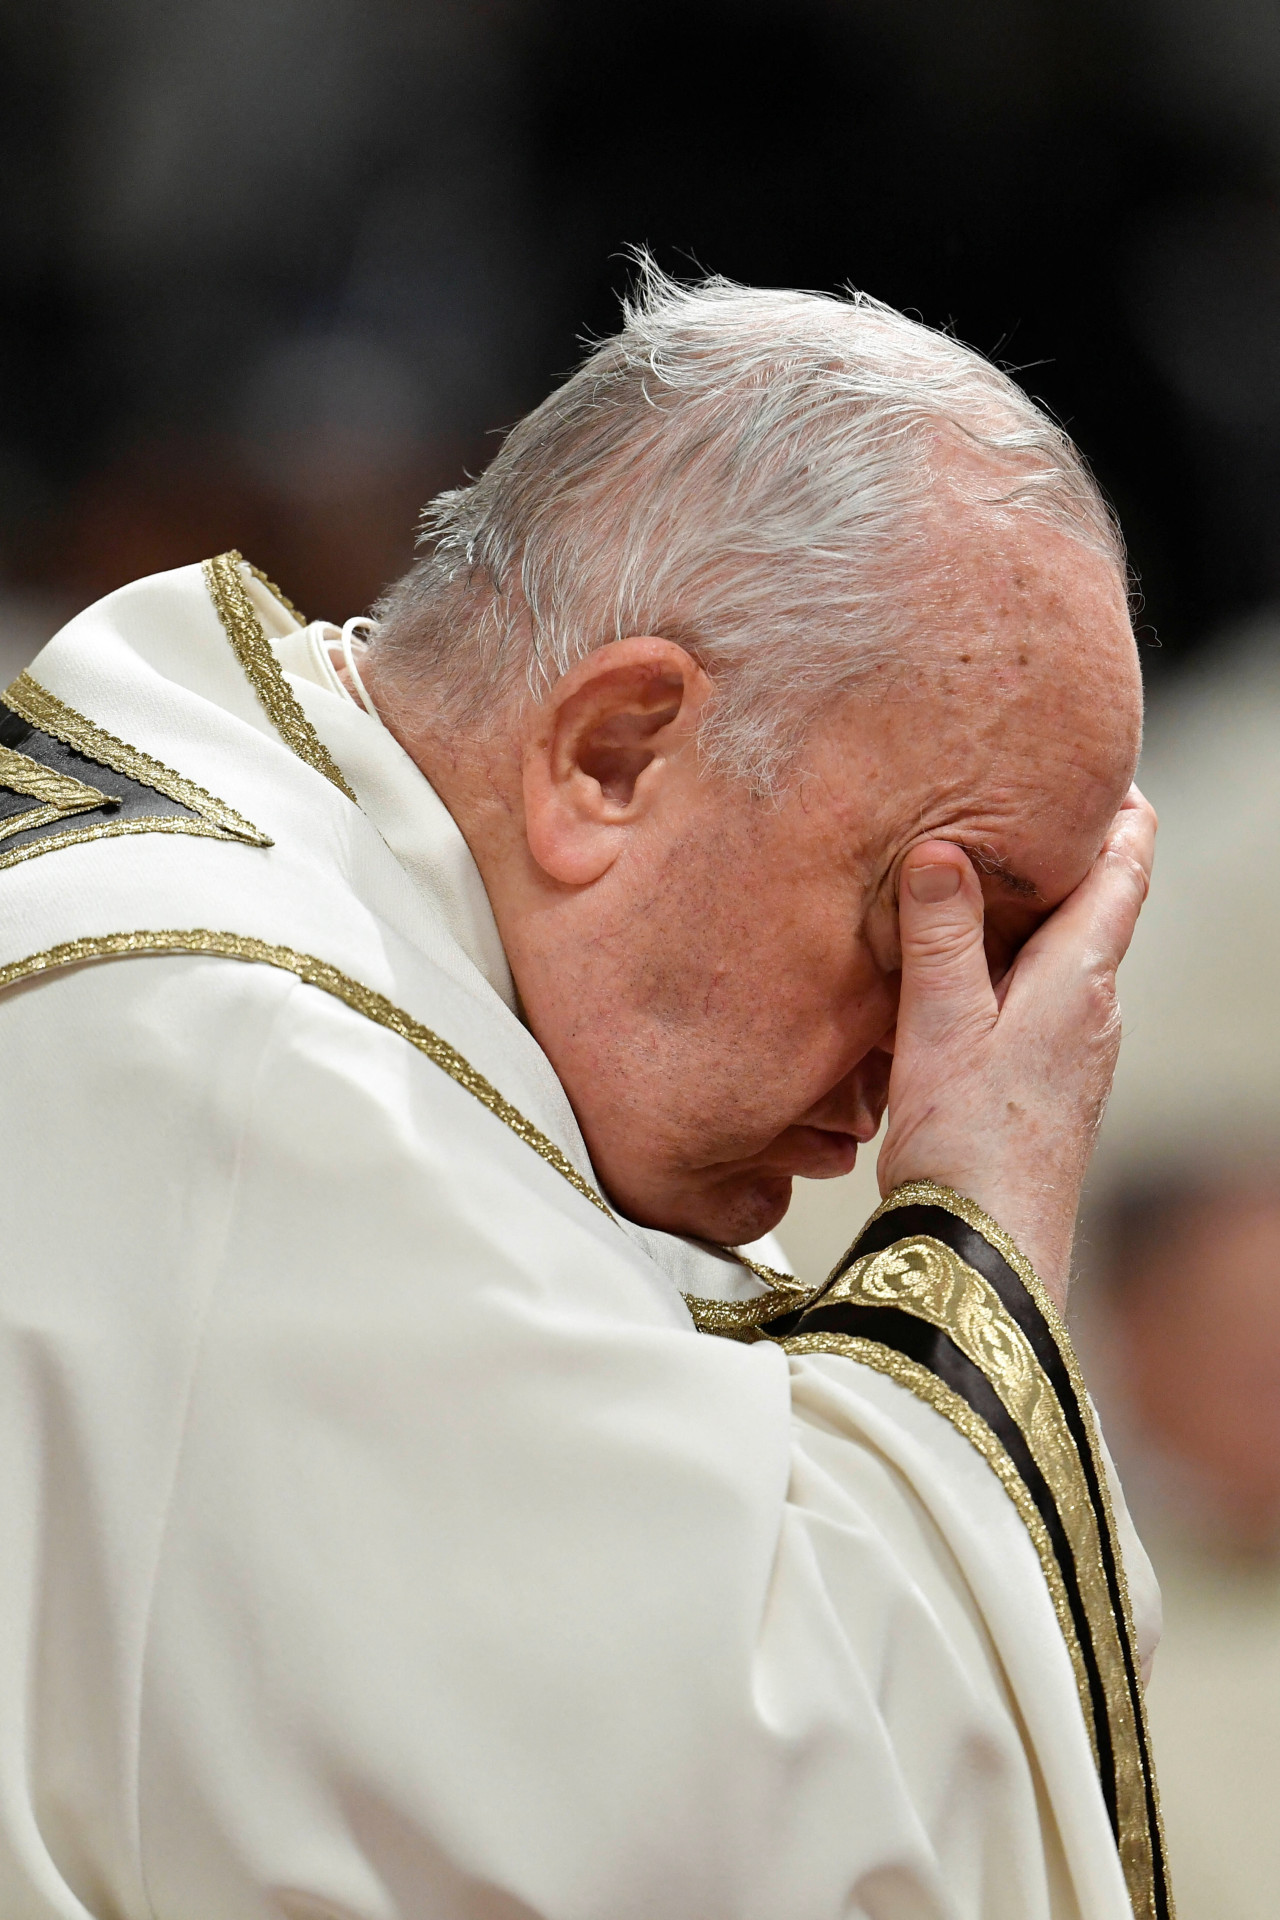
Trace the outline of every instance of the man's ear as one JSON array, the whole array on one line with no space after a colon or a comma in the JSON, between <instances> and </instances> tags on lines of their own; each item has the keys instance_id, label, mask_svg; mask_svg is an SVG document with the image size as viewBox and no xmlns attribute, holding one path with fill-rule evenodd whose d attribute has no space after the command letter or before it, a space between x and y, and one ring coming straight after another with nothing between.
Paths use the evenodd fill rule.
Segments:
<instances>
[{"instance_id":1,"label":"man's ear","mask_svg":"<svg viewBox=\"0 0 1280 1920\"><path fill-rule=\"evenodd\" d=\"M713 689L709 678L689 653L674 643L652 636L615 641L594 651L563 677L533 712L523 760L523 788L527 839L533 858L551 878L568 885L586 885L603 876L622 850L627 838L677 786L683 788L698 778L694 743L699 720Z\"/></svg>"}]
</instances>

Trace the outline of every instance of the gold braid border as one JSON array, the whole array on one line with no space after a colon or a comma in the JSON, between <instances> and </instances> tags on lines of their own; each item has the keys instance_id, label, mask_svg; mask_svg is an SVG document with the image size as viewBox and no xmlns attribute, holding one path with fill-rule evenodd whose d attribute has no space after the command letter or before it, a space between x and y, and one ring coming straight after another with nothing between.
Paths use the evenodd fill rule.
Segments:
<instances>
[{"instance_id":1,"label":"gold braid border","mask_svg":"<svg viewBox=\"0 0 1280 1920\"><path fill-rule=\"evenodd\" d=\"M49 852L71 846L142 833L160 833L227 841L233 837L205 821L178 816L156 816L117 820L109 820L79 827L70 827L0 854L0 871ZM27 825L34 827L49 823L34 812L26 818ZM270 840L263 840L259 844L271 846Z\"/></svg>"},{"instance_id":2,"label":"gold braid border","mask_svg":"<svg viewBox=\"0 0 1280 1920\"><path fill-rule=\"evenodd\" d=\"M169 797L192 811L185 815L141 815L123 819L109 819L59 831L0 854L0 870L63 847L139 833L154 832L239 841L260 848L271 847L273 841L223 801L145 753L99 727L23 672L0 695L4 703L35 727L92 760ZM22 824L6 825L8 835L51 824L63 808L51 815L47 809L38 809L16 817Z\"/></svg>"},{"instance_id":3,"label":"gold braid border","mask_svg":"<svg viewBox=\"0 0 1280 1920\"><path fill-rule=\"evenodd\" d=\"M1083 1657L1060 1568L1046 1526L1015 1465L1000 1440L964 1400L935 1375L914 1360L872 1340L831 1332L795 1336L779 1342L789 1354L840 1353L894 1379L947 1418L981 1455L996 1474L1023 1521L1039 1559L1071 1661L1095 1761L1098 1755L1089 1687Z\"/></svg>"},{"instance_id":4,"label":"gold braid border","mask_svg":"<svg viewBox=\"0 0 1280 1920\"><path fill-rule=\"evenodd\" d=\"M194 954L274 966L333 996L358 1013L400 1036L420 1051L552 1166L576 1191L612 1219L612 1212L598 1191L578 1172L566 1155L445 1040L383 996L316 957L240 934L198 928L117 933L73 940L0 967L0 990L49 971L88 962L130 956Z\"/></svg>"},{"instance_id":5,"label":"gold braid border","mask_svg":"<svg viewBox=\"0 0 1280 1920\"><path fill-rule=\"evenodd\" d=\"M260 622L239 571L243 557L234 549L203 562L203 571L210 596L230 644L268 717L288 747L354 802L356 797L292 692ZM269 588L284 605L284 597L273 587Z\"/></svg>"},{"instance_id":6,"label":"gold braid border","mask_svg":"<svg viewBox=\"0 0 1280 1920\"><path fill-rule=\"evenodd\" d=\"M949 1187L930 1181L916 1181L892 1190L863 1226L898 1208L910 1204L938 1205L964 1220L1001 1253L1026 1287L1051 1333L1080 1405L1116 1569L1122 1609L1122 1627L1135 1661L1137 1644L1131 1596L1115 1518L1110 1485L1091 1402L1068 1329L1031 1264L1010 1237L977 1202ZM1146 1753L1152 1755L1150 1722L1142 1686L1136 1689L1136 1705ZM1161 1852L1167 1866L1168 1852L1158 1789L1153 1776L1151 1782Z\"/></svg>"},{"instance_id":7,"label":"gold braid border","mask_svg":"<svg viewBox=\"0 0 1280 1920\"><path fill-rule=\"evenodd\" d=\"M72 810L47 803L0 820L0 840L51 825L68 817ZM89 811L103 803L101 796L97 801L85 804L75 811ZM44 852L47 842L29 843L31 852ZM23 792L12 780L6 782L0 779L0 785L6 785L9 791ZM10 863L0 858L0 867ZM60 836L57 843L63 843Z\"/></svg>"},{"instance_id":8,"label":"gold braid border","mask_svg":"<svg viewBox=\"0 0 1280 1920\"><path fill-rule=\"evenodd\" d=\"M112 804L102 791L69 775L63 774L12 748L0 746L0 785L10 792L36 799L40 804L39 810L53 818L103 807ZM18 824L24 815L9 816L0 826L0 834L22 830Z\"/></svg>"},{"instance_id":9,"label":"gold braid border","mask_svg":"<svg viewBox=\"0 0 1280 1920\"><path fill-rule=\"evenodd\" d=\"M443 1070L548 1163L580 1194L612 1220L615 1215L599 1191L581 1175L567 1156L446 1041L383 996L316 957L248 936L206 929L125 932L86 937L64 943L0 967L0 990L57 969L112 958L177 954L199 954L275 966L334 996L358 1013L404 1038ZM696 1309L723 1310L728 1317L749 1309L765 1309L774 1317L779 1310L777 1295L765 1295L757 1302L705 1301L686 1295L695 1322L703 1331ZM789 1280L734 1253L734 1257L761 1277L783 1285ZM808 1300L812 1290L805 1289L799 1298ZM83 837L95 837L91 829Z\"/></svg>"},{"instance_id":10,"label":"gold braid border","mask_svg":"<svg viewBox=\"0 0 1280 1920\"><path fill-rule=\"evenodd\" d=\"M300 608L273 582L265 572L241 556L241 564L297 622L299 626L304 627L308 624L307 618Z\"/></svg>"},{"instance_id":11,"label":"gold braid border","mask_svg":"<svg viewBox=\"0 0 1280 1920\"><path fill-rule=\"evenodd\" d=\"M767 1323L783 1314L801 1310L815 1300L824 1287L810 1287L793 1276L775 1270L735 1249L732 1256L766 1285L771 1291L745 1300L718 1299L687 1294L683 1296L697 1329L701 1332L750 1343L767 1337Z\"/></svg>"},{"instance_id":12,"label":"gold braid border","mask_svg":"<svg viewBox=\"0 0 1280 1920\"><path fill-rule=\"evenodd\" d=\"M0 696L3 702L30 724L92 760L157 791L193 811L204 822L225 835L259 847L271 846L271 840L229 805L195 783L98 726L50 692L24 670Z\"/></svg>"},{"instance_id":13,"label":"gold braid border","mask_svg":"<svg viewBox=\"0 0 1280 1920\"><path fill-rule=\"evenodd\" d=\"M1079 1456L1053 1392L1028 1342L989 1283L948 1247L926 1235L909 1235L881 1251L838 1266L816 1304L847 1302L896 1306L946 1333L986 1377L1019 1430L1053 1495L1076 1561L1077 1577L1093 1628L1094 1654L1103 1680L1114 1747L1122 1864L1137 1920L1154 1920L1156 1891L1153 1839L1168 1866L1157 1784L1141 1758L1152 1751L1142 1689L1129 1690L1123 1646L1137 1659L1128 1583L1092 1408L1066 1327L1034 1270L1014 1242L976 1202L938 1183L920 1180L893 1190L865 1225L908 1205L934 1205L965 1221L1003 1256L1022 1282L1050 1332L1078 1401L1100 1494L1101 1514L1089 1494ZM1004 1480L990 1447L1014 1469L997 1437L941 1382L922 1395L966 1435ZM917 1286L903 1291L876 1282L890 1258L897 1266L922 1265L944 1263L965 1281L962 1287ZM865 1353L858 1356L918 1392L914 1374L933 1382L934 1376L878 1342L860 1341L888 1357L882 1366ZM778 1342L791 1352L850 1351L856 1337L815 1331ZM1100 1533L1106 1529L1122 1606L1117 1619L1102 1563ZM1097 1756L1088 1691L1081 1692L1085 1720ZM1149 1785L1156 1812L1156 1835L1150 1833L1146 1794ZM1058 1593L1044 1563L1057 1611ZM966 1408L966 1420L952 1418L957 1409ZM1076 1664L1078 1687L1085 1670Z\"/></svg>"}]
</instances>

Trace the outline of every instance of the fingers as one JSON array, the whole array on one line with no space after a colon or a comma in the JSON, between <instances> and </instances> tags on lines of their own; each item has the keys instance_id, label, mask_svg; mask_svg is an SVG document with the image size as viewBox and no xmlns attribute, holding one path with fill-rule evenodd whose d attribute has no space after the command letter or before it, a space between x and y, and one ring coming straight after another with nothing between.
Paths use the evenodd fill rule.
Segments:
<instances>
[{"instance_id":1,"label":"fingers","mask_svg":"<svg viewBox=\"0 0 1280 1920\"><path fill-rule=\"evenodd\" d=\"M1118 967L1129 947L1139 914L1149 891L1154 856L1157 821L1154 811L1139 794L1135 805L1127 803L1121 810L1095 867L1085 884L1085 899L1092 911L1092 938L1100 961L1111 970Z\"/></svg>"},{"instance_id":2,"label":"fingers","mask_svg":"<svg viewBox=\"0 0 1280 1920\"><path fill-rule=\"evenodd\" d=\"M1154 858L1158 821L1155 811L1135 784L1130 789L1112 825L1104 850L1122 851L1137 864L1149 885Z\"/></svg>"},{"instance_id":3,"label":"fingers","mask_svg":"<svg viewBox=\"0 0 1280 1920\"><path fill-rule=\"evenodd\" d=\"M983 942L983 899L977 875L965 853L951 842L930 841L913 848L904 862L899 889L899 916L902 957L902 976L896 1045L936 1043L975 1023L987 1029L997 1016Z\"/></svg>"},{"instance_id":4,"label":"fingers","mask_svg":"<svg viewBox=\"0 0 1280 1920\"><path fill-rule=\"evenodd\" d=\"M1129 947L1138 916L1148 891L1154 856L1157 822L1155 812L1136 787L1132 787L1115 818L1094 867L1071 896L1055 912L1025 950L1029 965L1022 970L1026 977L1057 957L1086 952L1092 964L1114 974Z\"/></svg>"},{"instance_id":5,"label":"fingers","mask_svg":"<svg viewBox=\"0 0 1280 1920\"><path fill-rule=\"evenodd\" d=\"M1131 810L1144 811L1151 816L1152 822L1156 824L1156 814L1150 803L1135 782L1130 785L1116 818Z\"/></svg>"}]
</instances>

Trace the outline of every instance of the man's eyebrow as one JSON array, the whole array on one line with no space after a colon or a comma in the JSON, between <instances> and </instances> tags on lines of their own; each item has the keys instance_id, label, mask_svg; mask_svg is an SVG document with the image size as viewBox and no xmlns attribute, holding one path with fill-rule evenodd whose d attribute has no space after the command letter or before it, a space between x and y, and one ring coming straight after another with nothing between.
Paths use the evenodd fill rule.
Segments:
<instances>
[{"instance_id":1,"label":"man's eyebrow","mask_svg":"<svg viewBox=\"0 0 1280 1920\"><path fill-rule=\"evenodd\" d=\"M999 881L1008 891L1022 898L1037 900L1041 898L1038 888L1026 878L1010 868L1004 858L988 846L978 846L961 842L962 848L980 872Z\"/></svg>"}]
</instances>

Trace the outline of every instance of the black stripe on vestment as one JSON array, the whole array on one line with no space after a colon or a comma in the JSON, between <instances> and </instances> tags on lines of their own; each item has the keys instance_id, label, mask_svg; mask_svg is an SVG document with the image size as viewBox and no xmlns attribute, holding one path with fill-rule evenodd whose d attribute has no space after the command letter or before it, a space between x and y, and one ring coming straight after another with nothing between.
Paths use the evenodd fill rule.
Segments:
<instances>
[{"instance_id":1,"label":"black stripe on vestment","mask_svg":"<svg viewBox=\"0 0 1280 1920\"><path fill-rule=\"evenodd\" d=\"M1031 1345L1039 1365L1054 1390L1076 1450L1096 1520L1103 1569L1122 1654L1139 1749L1161 1914L1168 1911L1168 1883L1162 1847L1153 1762L1147 1743L1140 1676L1128 1629L1115 1546L1089 1433L1089 1412L1082 1406L1057 1342L1024 1282L999 1250L964 1219L941 1206L913 1203L889 1210L870 1222L841 1263L833 1280L862 1256L876 1253L906 1238L921 1234L941 1241L986 1279ZM807 1314L794 1331L809 1331Z\"/></svg>"},{"instance_id":2,"label":"black stripe on vestment","mask_svg":"<svg viewBox=\"0 0 1280 1920\"><path fill-rule=\"evenodd\" d=\"M169 816L198 820L198 811L162 792L85 755L32 724L0 700L0 743L58 774L69 776L103 793L103 805L85 809L27 829L16 827L0 841L5 854L41 839L61 836L100 823ZM41 802L28 795L5 788L0 780L0 821L14 820L26 813L38 814Z\"/></svg>"},{"instance_id":3,"label":"black stripe on vestment","mask_svg":"<svg viewBox=\"0 0 1280 1920\"><path fill-rule=\"evenodd\" d=\"M1046 1527L1061 1573L1086 1672L1096 1734L1100 1780L1113 1833L1119 1830L1113 1741L1105 1694L1070 1541L1051 1490L1020 1429L986 1377L945 1332L914 1315L891 1307L872 1307L848 1301L820 1302L799 1316L794 1332L799 1336L828 1333L872 1341L901 1354L932 1373L970 1406L999 1440L1012 1461Z\"/></svg>"}]
</instances>

